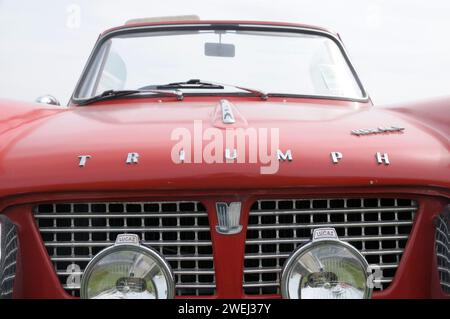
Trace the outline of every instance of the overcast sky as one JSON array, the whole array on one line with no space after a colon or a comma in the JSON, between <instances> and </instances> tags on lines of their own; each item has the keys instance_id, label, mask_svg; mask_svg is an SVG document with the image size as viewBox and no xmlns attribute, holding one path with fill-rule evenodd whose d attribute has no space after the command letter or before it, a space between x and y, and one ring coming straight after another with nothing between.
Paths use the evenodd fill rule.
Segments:
<instances>
[{"instance_id":1,"label":"overcast sky","mask_svg":"<svg viewBox=\"0 0 450 319\"><path fill-rule=\"evenodd\" d=\"M31 101L41 94L52 94L66 104L100 32L111 27L123 24L128 19L147 17L195 14L204 19L258 20L296 22L325 26L338 32L341 36L353 62L375 104L386 104L421 99L450 94L450 1L446 0L366 0L279 0L275 1L261 0L228 0L224 1L176 0L38 0L0 0L0 97Z\"/></svg>"}]
</instances>

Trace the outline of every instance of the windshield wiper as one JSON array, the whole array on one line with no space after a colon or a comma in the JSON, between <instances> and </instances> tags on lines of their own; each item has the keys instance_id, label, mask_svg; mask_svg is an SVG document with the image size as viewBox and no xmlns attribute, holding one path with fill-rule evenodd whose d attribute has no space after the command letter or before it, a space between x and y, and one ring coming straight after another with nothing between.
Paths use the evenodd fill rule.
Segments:
<instances>
[{"instance_id":1,"label":"windshield wiper","mask_svg":"<svg viewBox=\"0 0 450 319\"><path fill-rule=\"evenodd\" d=\"M178 90L166 90L153 89L149 90L109 90L105 91L100 94L82 101L77 104L82 106L94 103L95 102L107 100L136 94L147 93L152 93L164 95L169 96L175 96L178 101L183 100L183 93Z\"/></svg>"},{"instance_id":2,"label":"windshield wiper","mask_svg":"<svg viewBox=\"0 0 450 319\"><path fill-rule=\"evenodd\" d=\"M140 89L223 89L226 87L233 87L253 94L259 97L263 100L267 100L268 96L266 92L256 89L248 88L239 86L220 83L215 82L203 81L199 79L192 79L187 81L181 82L175 82L167 84L161 85L152 85L146 86Z\"/></svg>"},{"instance_id":3,"label":"windshield wiper","mask_svg":"<svg viewBox=\"0 0 450 319\"><path fill-rule=\"evenodd\" d=\"M189 88L195 89L199 88L204 89L202 88L209 89L224 89L223 85L210 82L202 81L198 79L192 79L187 81L181 82L175 82L163 85L159 85L154 88L159 89L176 88L191 89Z\"/></svg>"}]
</instances>

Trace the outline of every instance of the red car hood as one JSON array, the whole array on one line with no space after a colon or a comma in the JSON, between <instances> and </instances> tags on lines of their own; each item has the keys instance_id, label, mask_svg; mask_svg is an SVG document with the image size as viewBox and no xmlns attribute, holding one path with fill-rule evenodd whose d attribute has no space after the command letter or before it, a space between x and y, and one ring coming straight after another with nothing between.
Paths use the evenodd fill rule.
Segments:
<instances>
[{"instance_id":1,"label":"red car hood","mask_svg":"<svg viewBox=\"0 0 450 319\"><path fill-rule=\"evenodd\" d=\"M240 188L261 189L331 186L421 185L450 188L450 161L448 137L415 119L391 109L378 108L359 103L304 100L284 100L257 101L253 99L230 99L237 117L237 126L244 128L279 130L279 148L283 153L290 149L294 160L277 162L279 167L275 174L261 174L262 163L174 163L171 157L172 150L177 141L170 138L177 128L191 133L192 140L198 139L194 131L194 120L201 121L202 130L214 127L221 132L225 132L218 110L219 98L187 98L182 102L146 100L124 100L82 107L33 110L29 108L21 115L7 118L0 122L0 195L47 191L183 189L236 189ZM351 134L351 130L391 125L405 127L403 132L357 136ZM125 162L129 152L139 152L139 164L128 166ZM376 152L389 154L390 165L377 164ZM329 152L341 152L343 157L338 164L333 164ZM91 155L85 167L79 167L79 155ZM204 139L203 147L210 141Z\"/></svg>"}]
</instances>

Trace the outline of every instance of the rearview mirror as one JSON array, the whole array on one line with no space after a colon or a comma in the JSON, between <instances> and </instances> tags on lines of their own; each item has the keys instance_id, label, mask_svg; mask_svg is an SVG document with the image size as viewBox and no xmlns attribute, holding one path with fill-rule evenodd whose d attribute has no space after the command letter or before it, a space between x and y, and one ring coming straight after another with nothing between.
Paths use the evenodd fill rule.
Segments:
<instances>
[{"instance_id":1,"label":"rearview mirror","mask_svg":"<svg viewBox=\"0 0 450 319\"><path fill-rule=\"evenodd\" d=\"M204 48L204 52L206 56L221 57L234 57L235 55L235 48L234 44L218 43L210 43L206 42Z\"/></svg>"}]
</instances>

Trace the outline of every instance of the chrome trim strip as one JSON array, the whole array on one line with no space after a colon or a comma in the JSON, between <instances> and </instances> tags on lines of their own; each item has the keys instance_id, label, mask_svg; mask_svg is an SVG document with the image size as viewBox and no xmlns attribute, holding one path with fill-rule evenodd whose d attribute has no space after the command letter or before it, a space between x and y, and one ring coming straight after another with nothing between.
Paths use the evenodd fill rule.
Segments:
<instances>
[{"instance_id":1,"label":"chrome trim strip","mask_svg":"<svg viewBox=\"0 0 450 319\"><path fill-rule=\"evenodd\" d=\"M181 242L173 241L142 241L141 244L148 246L208 246L212 245L210 241L179 241ZM111 242L82 242L76 241L78 242L45 242L45 247L90 247L88 246L97 247L104 247L111 246Z\"/></svg>"},{"instance_id":2,"label":"chrome trim strip","mask_svg":"<svg viewBox=\"0 0 450 319\"><path fill-rule=\"evenodd\" d=\"M53 213L47 214L39 214L39 218L59 219L64 218L125 218L123 217L132 218L150 218L173 217L177 217L172 213L167 214L163 213L156 214L148 213L137 213L135 214L131 213L127 213L125 217L123 214L108 213L104 213L98 214L99 213L67 214L62 214L58 213L58 214ZM183 213L183 217L203 217L205 213Z\"/></svg>"},{"instance_id":3,"label":"chrome trim strip","mask_svg":"<svg viewBox=\"0 0 450 319\"><path fill-rule=\"evenodd\" d=\"M169 255L164 258L169 261L206 261L213 260L213 256L208 256L196 255L190 256L186 255L180 256L171 256ZM67 257L51 257L52 262L53 261L67 262L76 261L89 261L93 258L89 257L75 257L69 256Z\"/></svg>"},{"instance_id":4,"label":"chrome trim strip","mask_svg":"<svg viewBox=\"0 0 450 319\"><path fill-rule=\"evenodd\" d=\"M414 222L404 221L394 221L392 222L363 222L353 223L349 222L345 223L326 223L327 227L361 227L386 226L395 226L412 225ZM268 225L248 226L248 228L246 229L253 230L276 229L303 229L308 228L310 229L319 228L324 225L322 224L295 225L293 224L275 224L273 225Z\"/></svg>"},{"instance_id":5,"label":"chrome trim strip","mask_svg":"<svg viewBox=\"0 0 450 319\"><path fill-rule=\"evenodd\" d=\"M208 231L211 229L208 227L107 227L103 228L95 227L89 227L85 228L81 227L75 228L50 228L44 227L40 229L41 233L47 233L45 232L56 233L77 233L88 232L88 233L95 232L136 232L189 232ZM123 216L122 218L127 218L127 216Z\"/></svg>"},{"instance_id":6,"label":"chrome trim strip","mask_svg":"<svg viewBox=\"0 0 450 319\"><path fill-rule=\"evenodd\" d=\"M244 274L252 274L256 273L257 274L263 273L267 273L276 272L277 273L282 271L282 267L274 267L272 268L248 268L244 270ZM380 268L383 269L398 268L398 265L393 263L389 264L380 265Z\"/></svg>"},{"instance_id":7,"label":"chrome trim strip","mask_svg":"<svg viewBox=\"0 0 450 319\"><path fill-rule=\"evenodd\" d=\"M245 288L253 288L272 287L278 287L280 283L276 282L262 282L260 283L244 283L243 286ZM374 283L389 283L394 279L392 278L383 278L385 279L374 280Z\"/></svg>"},{"instance_id":8,"label":"chrome trim strip","mask_svg":"<svg viewBox=\"0 0 450 319\"><path fill-rule=\"evenodd\" d=\"M314 214L337 213L350 213L361 212L365 213L374 212L384 212L388 211L403 212L416 211L418 207L389 207L385 208L357 208L335 209L320 209L298 210L264 210L252 212L252 215L257 216L271 215L276 214L274 215L291 214Z\"/></svg>"},{"instance_id":9,"label":"chrome trim strip","mask_svg":"<svg viewBox=\"0 0 450 319\"><path fill-rule=\"evenodd\" d=\"M404 249L396 249L388 250L382 249L384 250L371 250L373 251L362 250L360 251L362 255L366 256L373 255L383 255L396 254L400 254L404 252ZM245 255L245 259L268 259L281 258L285 258L289 257L289 254L283 254L279 253L275 254L268 254L264 253L266 254L247 254Z\"/></svg>"},{"instance_id":10,"label":"chrome trim strip","mask_svg":"<svg viewBox=\"0 0 450 319\"><path fill-rule=\"evenodd\" d=\"M344 241L372 241L393 240L406 239L410 236L406 235L397 235L393 236L371 236L349 237L345 237ZM264 239L259 240L251 239L246 241L246 244L263 244L268 243L272 244L289 243L305 243L309 242L309 239L278 239L274 240L272 239L268 239L264 240Z\"/></svg>"}]
</instances>

